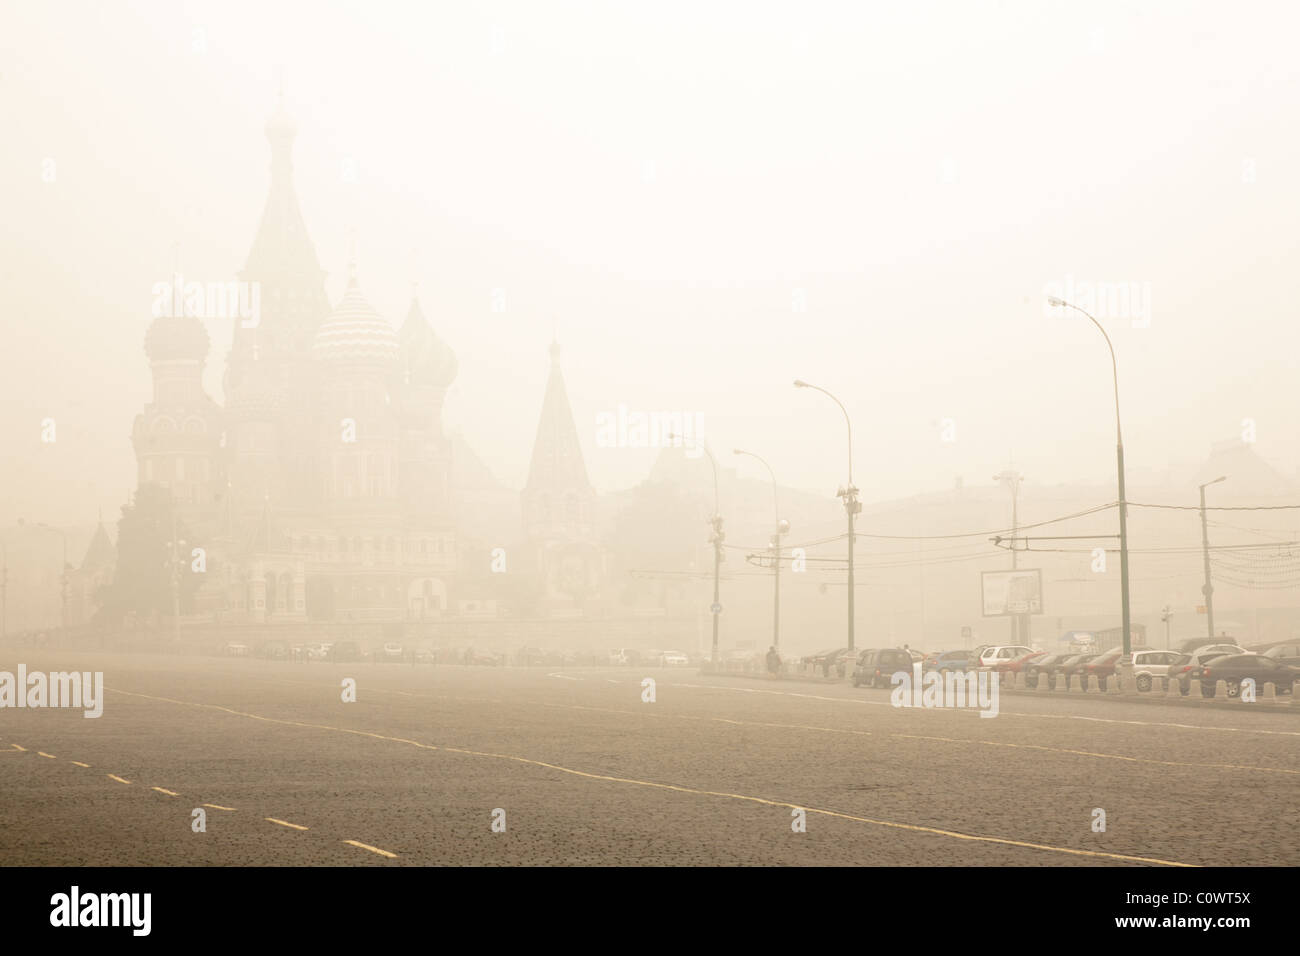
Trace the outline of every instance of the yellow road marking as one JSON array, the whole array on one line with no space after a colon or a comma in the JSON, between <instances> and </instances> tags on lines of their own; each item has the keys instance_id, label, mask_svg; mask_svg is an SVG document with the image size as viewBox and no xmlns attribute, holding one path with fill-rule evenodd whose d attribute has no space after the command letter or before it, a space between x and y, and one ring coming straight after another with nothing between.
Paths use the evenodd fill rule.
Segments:
<instances>
[{"instance_id":1,"label":"yellow road marking","mask_svg":"<svg viewBox=\"0 0 1300 956\"><path fill-rule=\"evenodd\" d=\"M1190 868L1194 865L1174 861L1098 851L1076 849L989 836L963 833L932 827L873 819L822 808L721 791L711 791L671 784L592 773L524 757L425 744L413 740L346 728L273 718L241 711L219 705L173 699L113 689L129 696L218 711L270 723L333 731L411 745L416 748L497 759L539 767L582 778L637 786L693 795L715 797L790 809L802 809L806 812L905 831L932 834L960 840L1012 846L1076 856ZM294 826L272 818L265 818L271 822Z\"/></svg>"},{"instance_id":2,"label":"yellow road marking","mask_svg":"<svg viewBox=\"0 0 1300 956\"><path fill-rule=\"evenodd\" d=\"M204 807L220 810L227 811L234 811L235 808L211 804L203 804Z\"/></svg>"},{"instance_id":3,"label":"yellow road marking","mask_svg":"<svg viewBox=\"0 0 1300 956\"><path fill-rule=\"evenodd\" d=\"M38 751L38 755L50 759L57 759L56 755L52 755L44 752Z\"/></svg>"},{"instance_id":4,"label":"yellow road marking","mask_svg":"<svg viewBox=\"0 0 1300 956\"><path fill-rule=\"evenodd\" d=\"M106 774L109 778L124 784L129 784L132 782L116 775L109 773L111 774Z\"/></svg>"},{"instance_id":5,"label":"yellow road marking","mask_svg":"<svg viewBox=\"0 0 1300 956\"><path fill-rule=\"evenodd\" d=\"M90 765L82 762L76 761L69 761L73 764L85 768L89 768Z\"/></svg>"},{"instance_id":6,"label":"yellow road marking","mask_svg":"<svg viewBox=\"0 0 1300 956\"><path fill-rule=\"evenodd\" d=\"M387 858L396 858L397 854L353 840L344 840L343 843L370 851Z\"/></svg>"},{"instance_id":7,"label":"yellow road marking","mask_svg":"<svg viewBox=\"0 0 1300 956\"><path fill-rule=\"evenodd\" d=\"M309 828L305 826L299 825L278 819L277 818L265 818L265 820L279 825L300 830L308 830Z\"/></svg>"},{"instance_id":8,"label":"yellow road marking","mask_svg":"<svg viewBox=\"0 0 1300 956\"><path fill-rule=\"evenodd\" d=\"M21 746L15 743L11 745L17 751L27 752L27 748Z\"/></svg>"},{"instance_id":9,"label":"yellow road marking","mask_svg":"<svg viewBox=\"0 0 1300 956\"><path fill-rule=\"evenodd\" d=\"M172 791L156 786L151 788L156 791L167 795L174 796L179 796L179 794L173 791Z\"/></svg>"}]
</instances>

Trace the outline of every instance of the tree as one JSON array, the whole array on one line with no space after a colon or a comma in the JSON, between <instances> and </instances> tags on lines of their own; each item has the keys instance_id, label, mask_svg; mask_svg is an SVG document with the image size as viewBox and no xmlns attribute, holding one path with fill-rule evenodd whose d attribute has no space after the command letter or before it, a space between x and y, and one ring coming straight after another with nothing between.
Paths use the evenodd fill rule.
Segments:
<instances>
[{"instance_id":1,"label":"tree","mask_svg":"<svg viewBox=\"0 0 1300 956\"><path fill-rule=\"evenodd\" d=\"M190 560L192 537L180 519L175 519L175 544L173 537L173 504L170 491L155 484L146 484L138 489L132 503L123 506L118 526L117 563L112 581L103 592L100 615L106 623L119 624L131 613L142 619L172 614L173 592L173 565L179 589L179 600L182 613L192 610L194 597L199 585L199 577L192 573Z\"/></svg>"}]
</instances>

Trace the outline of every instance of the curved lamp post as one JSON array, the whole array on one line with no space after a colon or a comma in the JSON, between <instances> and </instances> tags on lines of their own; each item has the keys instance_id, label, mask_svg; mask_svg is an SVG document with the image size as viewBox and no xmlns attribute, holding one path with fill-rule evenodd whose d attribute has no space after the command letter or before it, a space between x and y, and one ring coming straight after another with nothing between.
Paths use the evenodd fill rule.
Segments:
<instances>
[{"instance_id":1,"label":"curved lamp post","mask_svg":"<svg viewBox=\"0 0 1300 956\"><path fill-rule=\"evenodd\" d=\"M1128 656L1131 652L1129 571L1128 566L1127 517L1124 458L1120 414L1117 366L1113 346L1106 331L1092 315L1077 306L1057 297L1048 296L1049 305L1073 309L1089 319L1104 337L1111 355L1114 387L1116 434L1117 444L1118 499L1120 530L1122 627L1123 653Z\"/></svg>"},{"instance_id":2,"label":"curved lamp post","mask_svg":"<svg viewBox=\"0 0 1300 956\"><path fill-rule=\"evenodd\" d=\"M852 483L852 436L851 421L843 403L826 389L796 379L793 384L797 388L809 388L827 395L839 406L844 415L848 429L848 486L837 490L836 495L842 499L847 514L847 644L850 651L855 650L854 629L854 516L861 511L861 503L857 500L858 490Z\"/></svg>"}]
</instances>

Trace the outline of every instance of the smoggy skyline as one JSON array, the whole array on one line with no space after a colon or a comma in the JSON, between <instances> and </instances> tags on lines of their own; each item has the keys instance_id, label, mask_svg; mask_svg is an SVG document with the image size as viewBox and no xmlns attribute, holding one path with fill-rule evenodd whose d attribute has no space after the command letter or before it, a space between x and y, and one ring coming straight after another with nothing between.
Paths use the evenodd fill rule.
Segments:
<instances>
[{"instance_id":1,"label":"smoggy skyline","mask_svg":"<svg viewBox=\"0 0 1300 956\"><path fill-rule=\"evenodd\" d=\"M11 519L87 521L114 513L136 483L130 426L151 392L143 346L155 286L177 270L197 282L231 281L244 266L269 188L270 152L262 131L279 93L296 126L294 185L334 303L341 297L353 248L365 296L397 326L417 284L424 313L461 362L444 415L506 487L523 486L549 368L547 349L555 335L591 482L605 492L643 481L657 450L603 446L597 421L623 408L695 415L725 466L762 479L761 465L729 455L734 446L764 454L783 485L828 495L845 476L844 421L829 399L790 387L796 376L833 390L853 415L855 479L868 502L987 480L1012 457L1030 484L1113 481L1114 425L1108 353L1088 321L1046 309L1047 289L1132 288L1136 315L1098 315L1116 346L1130 482L1205 459L1212 444L1253 426L1257 452L1293 478L1300 464L1294 364L1300 333L1291 319L1300 144L1291 123L1298 79L1286 67L1296 14L1279 4L1234 22L1199 4L1051 11L1009 2L974 11L954 4L866 14L828 8L778 27L791 11L666 5L637 13L584 5L400 12L365 20L363 4L332 4L309 20L253 5L106 5L70 19L64 4L5 10L0 89L12 143L0 160L7 220L0 273L7 308L2 427L13 453L3 488ZM231 322L208 321L207 391L220 402ZM58 423L57 443L40 443L44 418Z\"/></svg>"}]
</instances>

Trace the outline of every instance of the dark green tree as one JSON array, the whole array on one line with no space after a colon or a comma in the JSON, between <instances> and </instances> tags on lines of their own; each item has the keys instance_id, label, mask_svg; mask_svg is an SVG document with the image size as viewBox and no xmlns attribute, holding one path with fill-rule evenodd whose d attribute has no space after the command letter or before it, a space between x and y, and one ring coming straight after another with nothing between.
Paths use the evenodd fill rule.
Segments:
<instances>
[{"instance_id":1,"label":"dark green tree","mask_svg":"<svg viewBox=\"0 0 1300 956\"><path fill-rule=\"evenodd\" d=\"M145 484L138 489L132 503L123 506L118 526L117 561L113 579L103 594L100 615L104 623L119 624L131 613L142 621L172 614L173 564L179 589L179 601L182 614L192 611L194 597L199 585L199 576L191 572L192 536L178 517L173 525L173 506L169 490L154 484Z\"/></svg>"}]
</instances>

